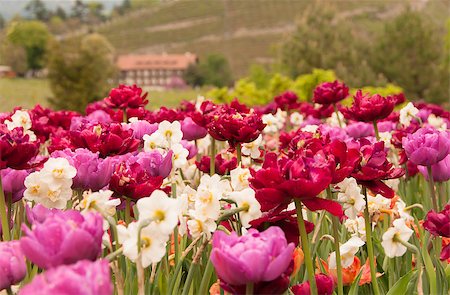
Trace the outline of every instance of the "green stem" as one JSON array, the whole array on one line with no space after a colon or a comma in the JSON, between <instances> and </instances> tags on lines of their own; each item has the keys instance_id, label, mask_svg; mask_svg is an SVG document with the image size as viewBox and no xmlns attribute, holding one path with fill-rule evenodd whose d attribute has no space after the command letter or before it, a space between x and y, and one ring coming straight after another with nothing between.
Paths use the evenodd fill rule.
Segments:
<instances>
[{"instance_id":1,"label":"green stem","mask_svg":"<svg viewBox=\"0 0 450 295\"><path fill-rule=\"evenodd\" d=\"M401 244L406 247L409 251L415 254L416 258L416 269L418 270L419 274L419 278L417 281L417 287L420 288L418 287L422 284L419 284L422 272L422 258L421 254L419 250L415 245L411 244L408 242L403 240L397 235L395 235L393 241ZM422 290L418 290L419 295L420 294L424 292L419 292Z\"/></svg>"},{"instance_id":2,"label":"green stem","mask_svg":"<svg viewBox=\"0 0 450 295\"><path fill-rule=\"evenodd\" d=\"M214 268L212 263L210 259L209 258L201 281L198 294L207 294L211 277L213 273Z\"/></svg>"},{"instance_id":3,"label":"green stem","mask_svg":"<svg viewBox=\"0 0 450 295\"><path fill-rule=\"evenodd\" d=\"M131 208L130 200L127 198L125 198L125 221L127 225L130 224L131 220L130 212Z\"/></svg>"},{"instance_id":4,"label":"green stem","mask_svg":"<svg viewBox=\"0 0 450 295\"><path fill-rule=\"evenodd\" d=\"M253 295L254 284L252 283L247 283L246 286L246 295Z\"/></svg>"},{"instance_id":5,"label":"green stem","mask_svg":"<svg viewBox=\"0 0 450 295\"><path fill-rule=\"evenodd\" d=\"M366 205L364 210L364 214L366 234L366 240L369 259L370 266L370 270L373 290L374 295L379 295L380 293L378 284L376 276L376 271L374 255L374 250L372 240L372 231L369 210L369 204L367 196L367 190L364 186L363 188L363 192L365 197Z\"/></svg>"},{"instance_id":6,"label":"green stem","mask_svg":"<svg viewBox=\"0 0 450 295\"><path fill-rule=\"evenodd\" d=\"M112 261L116 258L121 254L122 254L123 250L122 246L121 248L120 248L109 254L104 258L111 262Z\"/></svg>"},{"instance_id":7,"label":"green stem","mask_svg":"<svg viewBox=\"0 0 450 295\"><path fill-rule=\"evenodd\" d=\"M373 121L373 126L375 131L375 135L378 142L380 140L379 131L378 132L377 122L375 121Z\"/></svg>"},{"instance_id":8,"label":"green stem","mask_svg":"<svg viewBox=\"0 0 450 295\"><path fill-rule=\"evenodd\" d=\"M338 123L340 128L342 128L342 124L339 114L336 104L333 104L334 111L337 117Z\"/></svg>"},{"instance_id":9,"label":"green stem","mask_svg":"<svg viewBox=\"0 0 450 295\"><path fill-rule=\"evenodd\" d=\"M12 291L11 287L7 287L6 289L7 295L13 295L14 293Z\"/></svg>"},{"instance_id":10,"label":"green stem","mask_svg":"<svg viewBox=\"0 0 450 295\"><path fill-rule=\"evenodd\" d=\"M242 166L242 156L241 145L239 142L236 146L237 157L238 165L238 166Z\"/></svg>"},{"instance_id":11,"label":"green stem","mask_svg":"<svg viewBox=\"0 0 450 295\"><path fill-rule=\"evenodd\" d=\"M211 137L211 147L210 164L210 174L212 177L215 173L215 157L216 143L215 139Z\"/></svg>"},{"instance_id":12,"label":"green stem","mask_svg":"<svg viewBox=\"0 0 450 295\"><path fill-rule=\"evenodd\" d=\"M302 207L300 199L294 199L296 208L298 226L300 231L301 245L303 249L308 277L310 285L311 294L314 295L318 294L317 289L314 273L314 269L312 257L310 251L308 238L302 212Z\"/></svg>"},{"instance_id":13,"label":"green stem","mask_svg":"<svg viewBox=\"0 0 450 295\"><path fill-rule=\"evenodd\" d=\"M338 295L343 295L343 287L342 270L341 257L340 253L339 232L339 221L337 217L335 216L331 216L332 220L332 224L334 241L334 245L336 256L337 277L338 289ZM332 192L330 187L328 187L327 190L327 194L329 199L331 200L333 199Z\"/></svg>"},{"instance_id":14,"label":"green stem","mask_svg":"<svg viewBox=\"0 0 450 295\"><path fill-rule=\"evenodd\" d=\"M432 168L431 166L427 166L429 188L432 200L433 205L433 209L437 212L438 212L438 208L436 195L435 190L434 181L432 173Z\"/></svg>"},{"instance_id":15,"label":"green stem","mask_svg":"<svg viewBox=\"0 0 450 295\"><path fill-rule=\"evenodd\" d=\"M10 238L10 233L8 215L8 210L6 207L5 195L2 186L2 180L0 175L0 211L1 223L2 229L3 241L8 241L12 238Z\"/></svg>"}]
</instances>

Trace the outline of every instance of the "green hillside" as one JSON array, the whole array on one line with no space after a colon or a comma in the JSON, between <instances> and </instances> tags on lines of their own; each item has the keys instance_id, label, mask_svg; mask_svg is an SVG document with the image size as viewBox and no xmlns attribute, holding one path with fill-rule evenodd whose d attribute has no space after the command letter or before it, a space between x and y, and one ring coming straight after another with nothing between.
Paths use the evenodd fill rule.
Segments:
<instances>
[{"instance_id":1,"label":"green hillside","mask_svg":"<svg viewBox=\"0 0 450 295\"><path fill-rule=\"evenodd\" d=\"M135 10L109 24L103 26L97 30L106 36L115 47L118 53L153 53L170 52L179 53L188 51L198 54L201 58L210 53L220 53L226 56L230 62L234 75L238 77L246 74L250 64L255 63L265 64L275 62L277 55L276 45L290 34L295 28L296 22L305 12L312 1L304 0L291 1L283 0L270 0L248 1L221 0L207 1L172 1L156 4L152 2L146 5L140 1ZM368 38L381 29L385 20L397 15L405 6L406 1L349 1L339 0L337 1L317 1L323 5L335 5L338 11L343 11L337 17L351 18L355 25L354 29L361 33L361 38ZM413 9L419 9L430 16L430 20L443 24L446 17L447 5L444 1L410 0Z\"/></svg>"}]
</instances>

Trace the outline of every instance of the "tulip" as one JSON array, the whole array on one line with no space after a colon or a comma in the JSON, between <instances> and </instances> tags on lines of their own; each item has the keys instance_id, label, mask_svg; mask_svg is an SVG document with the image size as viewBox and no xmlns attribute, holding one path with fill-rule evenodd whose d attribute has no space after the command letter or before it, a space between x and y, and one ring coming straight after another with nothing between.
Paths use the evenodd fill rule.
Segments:
<instances>
[{"instance_id":1,"label":"tulip","mask_svg":"<svg viewBox=\"0 0 450 295\"><path fill-rule=\"evenodd\" d=\"M387 198L392 198L395 194L392 189L382 182L382 180L399 178L404 174L404 170L400 168L394 168L392 164L387 159L387 154L384 148L384 142L377 142L372 145L367 139L362 139L360 150L362 158L361 162L354 172L350 175L356 179L358 183L368 188L376 194L380 194Z\"/></svg>"},{"instance_id":2,"label":"tulip","mask_svg":"<svg viewBox=\"0 0 450 295\"><path fill-rule=\"evenodd\" d=\"M207 134L207 129L202 127L193 121L191 117L187 117L182 121L181 122L181 129L183 133L183 139L190 141L200 139L206 136Z\"/></svg>"},{"instance_id":3,"label":"tulip","mask_svg":"<svg viewBox=\"0 0 450 295\"><path fill-rule=\"evenodd\" d=\"M5 125L0 124L0 169L8 168L19 169L24 169L30 167L29 161L37 155L39 151L39 142L35 141L30 141L29 135L24 133L23 127L17 127L12 130L8 130Z\"/></svg>"},{"instance_id":4,"label":"tulip","mask_svg":"<svg viewBox=\"0 0 450 295\"><path fill-rule=\"evenodd\" d=\"M23 295L44 295L49 294L70 295L74 294L95 295L109 295L113 294L114 288L110 276L109 264L107 260L98 260L94 262L84 260L72 265L64 265L46 271L38 275L28 284L23 287L18 294Z\"/></svg>"},{"instance_id":5,"label":"tulip","mask_svg":"<svg viewBox=\"0 0 450 295\"><path fill-rule=\"evenodd\" d=\"M234 170L237 166L237 159L238 158L234 157L229 160L224 159L220 153L215 156L215 160L214 164L215 168L215 173L219 174L220 175L225 175L229 174L231 170ZM211 158L208 156L203 156L200 160L200 162L195 162L196 165L199 170L204 173L209 174L210 172L210 164Z\"/></svg>"},{"instance_id":6,"label":"tulip","mask_svg":"<svg viewBox=\"0 0 450 295\"><path fill-rule=\"evenodd\" d=\"M66 211L57 211L48 213L42 222L38 223L33 223L32 230L25 225L22 226L25 236L21 238L20 243L23 252L27 258L41 268L46 269L52 268L64 264L71 264L83 259L94 260L98 257L101 252L101 247L103 231L103 219L98 213L90 213L83 215L77 211L72 210Z\"/></svg>"},{"instance_id":7,"label":"tulip","mask_svg":"<svg viewBox=\"0 0 450 295\"><path fill-rule=\"evenodd\" d=\"M290 91L287 91L283 93L282 94L275 97L274 100L276 104L276 108L278 108L284 111L286 111L294 109L298 107L299 106L298 97L294 92Z\"/></svg>"},{"instance_id":8,"label":"tulip","mask_svg":"<svg viewBox=\"0 0 450 295\"><path fill-rule=\"evenodd\" d=\"M99 123L97 124L87 124L76 130L70 132L72 142L75 147L86 148L93 152L99 152L101 157L104 157L112 155L119 155L131 152L136 151L139 146L140 142L139 140L134 138L132 130L127 130L119 124L114 123L107 125Z\"/></svg>"},{"instance_id":9,"label":"tulip","mask_svg":"<svg viewBox=\"0 0 450 295\"><path fill-rule=\"evenodd\" d=\"M4 242L0 243L0 290L4 289L9 288L13 285L17 284L23 280L27 272L27 268L25 258L23 254L17 241L10 242Z\"/></svg>"},{"instance_id":10,"label":"tulip","mask_svg":"<svg viewBox=\"0 0 450 295\"><path fill-rule=\"evenodd\" d=\"M408 135L402 139L402 144L407 156L414 164L424 166L431 166L443 160L450 152L450 137L448 132L437 131L437 130L431 127L424 127L411 134Z\"/></svg>"},{"instance_id":11,"label":"tulip","mask_svg":"<svg viewBox=\"0 0 450 295\"><path fill-rule=\"evenodd\" d=\"M5 168L7 169L0 170L1 179L4 193L7 194L11 194L12 198L12 202L16 202L22 199L25 188L24 181L26 177L30 174L25 170L17 170L9 168Z\"/></svg>"},{"instance_id":12,"label":"tulip","mask_svg":"<svg viewBox=\"0 0 450 295\"><path fill-rule=\"evenodd\" d=\"M432 176L434 181L441 182L445 182L449 180L450 178L450 154L443 159L435 164L431 165ZM428 171L427 173L427 168L423 166L418 166L418 170L425 176L426 180L429 180Z\"/></svg>"},{"instance_id":13,"label":"tulip","mask_svg":"<svg viewBox=\"0 0 450 295\"><path fill-rule=\"evenodd\" d=\"M139 120L126 124L125 126L133 131L133 134L134 138L141 140L143 139L144 135L153 133L158 129L158 125L159 124L155 123L152 124L147 121L143 120Z\"/></svg>"},{"instance_id":14,"label":"tulip","mask_svg":"<svg viewBox=\"0 0 450 295\"><path fill-rule=\"evenodd\" d=\"M108 107L121 109L132 108L136 108L143 107L149 102L146 100L147 92L142 96L142 89L136 85L130 86L121 84L118 88L115 88L110 91L109 96L104 99L105 102Z\"/></svg>"},{"instance_id":15,"label":"tulip","mask_svg":"<svg viewBox=\"0 0 450 295\"><path fill-rule=\"evenodd\" d=\"M263 232L259 232L251 228L246 235L240 237L233 231L230 236L221 231L215 231L212 244L212 250L210 258L215 268L220 280L231 286L242 286L248 284L255 284L261 282L269 282L277 279L287 270L291 262L294 248L294 243L287 244L284 234L280 228L276 227L271 227ZM258 293L256 289L254 293Z\"/></svg>"},{"instance_id":16,"label":"tulip","mask_svg":"<svg viewBox=\"0 0 450 295\"><path fill-rule=\"evenodd\" d=\"M317 291L318 295L329 295L333 294L334 286L334 282L331 276L326 275L321 273L322 274L317 274L315 275L315 279L317 287ZM293 286L291 289L294 295L307 295L311 294L310 291L310 286L309 282L306 282L301 284Z\"/></svg>"},{"instance_id":17,"label":"tulip","mask_svg":"<svg viewBox=\"0 0 450 295\"><path fill-rule=\"evenodd\" d=\"M336 162L336 168L332 176L332 181L331 183L335 184L341 182L351 174L360 162L361 158L358 150L349 148L347 146L344 142L335 140L326 147L329 151L334 157Z\"/></svg>"},{"instance_id":18,"label":"tulip","mask_svg":"<svg viewBox=\"0 0 450 295\"><path fill-rule=\"evenodd\" d=\"M334 104L344 99L348 96L349 92L349 88L345 84L340 82L336 80L337 81L331 82L325 82L317 86L314 91L313 102L326 105L329 104Z\"/></svg>"},{"instance_id":19,"label":"tulip","mask_svg":"<svg viewBox=\"0 0 450 295\"><path fill-rule=\"evenodd\" d=\"M386 118L393 110L395 101L394 98L389 96L385 98L377 94L373 95L363 94L361 90L358 90L354 97L353 105L349 108L343 108L342 112L346 118L351 120L365 122L372 122Z\"/></svg>"},{"instance_id":20,"label":"tulip","mask_svg":"<svg viewBox=\"0 0 450 295\"><path fill-rule=\"evenodd\" d=\"M121 196L133 199L138 199L150 196L151 193L162 185L164 177L160 176L153 176L137 162L133 163L121 162L115 169L110 181L109 188Z\"/></svg>"},{"instance_id":21,"label":"tulip","mask_svg":"<svg viewBox=\"0 0 450 295\"><path fill-rule=\"evenodd\" d=\"M99 153L94 153L87 149L79 148L74 151L67 149L60 151L56 151L51 154L52 157L62 157L68 160L71 165L76 168L77 172L76 176L73 179L73 188L86 190L90 189L94 191L97 191L105 187L109 182L114 169L114 160L110 157L105 159L99 158Z\"/></svg>"},{"instance_id":22,"label":"tulip","mask_svg":"<svg viewBox=\"0 0 450 295\"><path fill-rule=\"evenodd\" d=\"M439 212L432 210L428 212L424 223L423 224L424 228L432 234L432 235L450 238L450 204L447 204L443 210Z\"/></svg>"}]
</instances>

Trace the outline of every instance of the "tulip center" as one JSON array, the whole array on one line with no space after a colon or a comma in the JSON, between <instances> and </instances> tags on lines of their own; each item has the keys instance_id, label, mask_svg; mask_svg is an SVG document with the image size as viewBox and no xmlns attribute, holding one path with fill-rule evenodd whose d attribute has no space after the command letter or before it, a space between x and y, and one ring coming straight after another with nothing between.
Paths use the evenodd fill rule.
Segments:
<instances>
[{"instance_id":1,"label":"tulip center","mask_svg":"<svg viewBox=\"0 0 450 295\"><path fill-rule=\"evenodd\" d=\"M153 218L156 222L160 222L164 220L165 218L165 212L162 210L155 210L153 217Z\"/></svg>"},{"instance_id":2,"label":"tulip center","mask_svg":"<svg viewBox=\"0 0 450 295\"><path fill-rule=\"evenodd\" d=\"M101 125L97 125L93 127L93 132L98 136L100 136L102 132L102 128Z\"/></svg>"}]
</instances>

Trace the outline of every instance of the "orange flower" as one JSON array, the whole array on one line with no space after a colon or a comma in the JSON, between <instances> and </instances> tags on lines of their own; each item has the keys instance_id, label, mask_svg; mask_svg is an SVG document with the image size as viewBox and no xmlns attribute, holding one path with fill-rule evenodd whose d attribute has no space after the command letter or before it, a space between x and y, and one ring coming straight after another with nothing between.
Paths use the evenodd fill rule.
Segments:
<instances>
[{"instance_id":1,"label":"orange flower","mask_svg":"<svg viewBox=\"0 0 450 295\"><path fill-rule=\"evenodd\" d=\"M354 259L353 263L349 267L345 268L342 269L343 281L343 285L347 286L352 284L355 279L359 273L361 268L361 264L359 258L355 256ZM320 263L321 263L325 272L326 273L331 276L336 284L337 284L337 269L329 269L329 267L327 263L322 259L320 259ZM317 267L320 271L320 268L317 261Z\"/></svg>"},{"instance_id":2,"label":"orange flower","mask_svg":"<svg viewBox=\"0 0 450 295\"><path fill-rule=\"evenodd\" d=\"M304 253L300 247L298 247L294 249L293 255L294 267L291 276L291 277L295 277L304 261Z\"/></svg>"},{"instance_id":3,"label":"orange flower","mask_svg":"<svg viewBox=\"0 0 450 295\"><path fill-rule=\"evenodd\" d=\"M371 277L370 270L369 259L367 259L365 263L362 267L361 269L362 273L359 283L360 286L367 284L371 282ZM380 273L376 273L376 276L377 278L382 276L382 274ZM375 263L375 268L376 266L376 259L374 259Z\"/></svg>"},{"instance_id":4,"label":"orange flower","mask_svg":"<svg viewBox=\"0 0 450 295\"><path fill-rule=\"evenodd\" d=\"M209 290L209 294L212 295L219 295L221 294L220 291L221 290L220 285L220 280L218 280L214 283L213 283ZM229 293L225 291L224 293L225 295L229 295Z\"/></svg>"}]
</instances>

